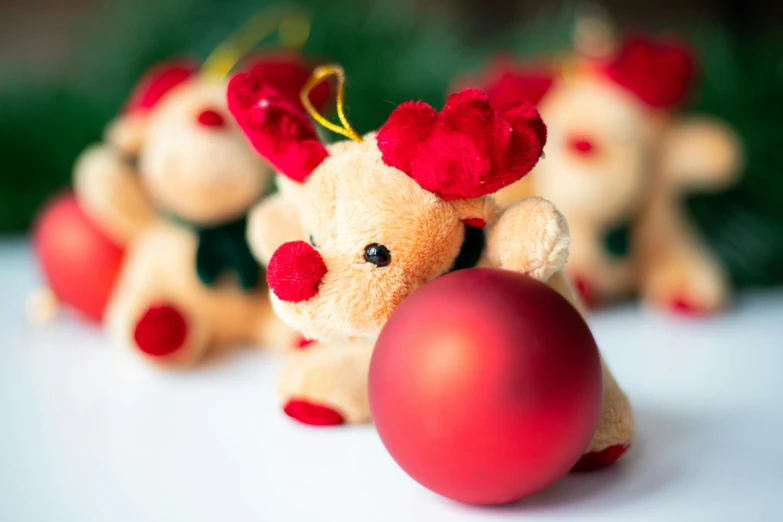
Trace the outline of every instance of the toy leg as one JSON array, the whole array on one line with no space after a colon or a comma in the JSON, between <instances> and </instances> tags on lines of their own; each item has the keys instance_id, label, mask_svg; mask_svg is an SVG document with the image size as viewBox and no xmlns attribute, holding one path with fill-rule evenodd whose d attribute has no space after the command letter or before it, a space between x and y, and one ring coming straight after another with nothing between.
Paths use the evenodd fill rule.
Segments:
<instances>
[{"instance_id":1,"label":"toy leg","mask_svg":"<svg viewBox=\"0 0 783 522\"><path fill-rule=\"evenodd\" d=\"M647 260L642 282L642 295L648 303L680 313L693 314L708 314L717 312L724 308L728 302L729 286L727 278L719 264L711 255L700 249L695 243L689 246L682 245L652 254Z\"/></svg>"},{"instance_id":2,"label":"toy leg","mask_svg":"<svg viewBox=\"0 0 783 522\"><path fill-rule=\"evenodd\" d=\"M576 465L574 470L588 470L597 469L612 464L627 450L635 434L635 424L630 402L625 394L617 383L606 364L602 359L602 369L604 389L603 394L603 404L598 426L588 449ZM583 314L583 307L563 271L559 271L548 281L549 285L567 299Z\"/></svg>"},{"instance_id":3,"label":"toy leg","mask_svg":"<svg viewBox=\"0 0 783 522\"><path fill-rule=\"evenodd\" d=\"M581 471L593 470L607 466L613 463L622 456L629 447L635 435L635 424L630 403L626 395L619 386L604 361L602 359L602 368L604 388L603 404L598 426L589 447L574 467L574 470Z\"/></svg>"},{"instance_id":4,"label":"toy leg","mask_svg":"<svg viewBox=\"0 0 783 522\"><path fill-rule=\"evenodd\" d=\"M319 343L310 345L303 351L293 354L282 374L278 386L278 393L286 414L302 423L321 426L348 423L361 423L370 421L367 384L369 366L373 346L369 344L360 344L324 345Z\"/></svg>"},{"instance_id":5,"label":"toy leg","mask_svg":"<svg viewBox=\"0 0 783 522\"><path fill-rule=\"evenodd\" d=\"M186 293L175 276L182 270L168 270L171 259L175 260L184 248L175 241L176 236L153 233L136 242L129 254L107 310L106 320L108 329L112 337L151 363L163 367L182 367L191 365L202 359L211 337L210 326L202 311Z\"/></svg>"},{"instance_id":6,"label":"toy leg","mask_svg":"<svg viewBox=\"0 0 783 522\"><path fill-rule=\"evenodd\" d=\"M701 245L696 234L673 204L660 195L658 199L652 203L639 223L635 236L640 254L641 293L646 302L681 313L702 314L714 313L725 307L729 298L729 281L718 261Z\"/></svg>"},{"instance_id":7,"label":"toy leg","mask_svg":"<svg viewBox=\"0 0 783 522\"><path fill-rule=\"evenodd\" d=\"M120 339L133 351L156 366L173 368L190 366L201 360L207 350L208 330L207 323L181 303L161 293L154 294L142 292L128 292L118 297L112 304L107 315L108 328L115 339Z\"/></svg>"}]
</instances>

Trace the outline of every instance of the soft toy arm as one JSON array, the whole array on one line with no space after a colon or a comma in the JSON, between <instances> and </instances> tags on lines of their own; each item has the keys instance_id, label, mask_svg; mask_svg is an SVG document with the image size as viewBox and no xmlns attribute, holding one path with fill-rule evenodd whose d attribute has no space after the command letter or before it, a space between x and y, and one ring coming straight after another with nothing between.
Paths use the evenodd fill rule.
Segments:
<instances>
[{"instance_id":1,"label":"soft toy arm","mask_svg":"<svg viewBox=\"0 0 783 522\"><path fill-rule=\"evenodd\" d=\"M156 215L152 206L141 186L136 172L119 157L108 145L95 145L88 148L77 160L74 171L74 186L77 198L85 211L111 238L121 244L126 244L152 223Z\"/></svg>"},{"instance_id":2,"label":"soft toy arm","mask_svg":"<svg viewBox=\"0 0 783 522\"><path fill-rule=\"evenodd\" d=\"M268 264L270 258L277 248L284 243L291 241L308 240L302 228L299 209L286 194L280 192L265 199L251 210L248 220L247 239L254 256L264 265Z\"/></svg>"},{"instance_id":3,"label":"soft toy arm","mask_svg":"<svg viewBox=\"0 0 783 522\"><path fill-rule=\"evenodd\" d=\"M718 189L729 185L737 179L743 163L743 152L739 138L733 130L721 121L705 117L692 117L673 124L663 135L661 144L660 173L665 184L685 190L694 189Z\"/></svg>"},{"instance_id":4,"label":"soft toy arm","mask_svg":"<svg viewBox=\"0 0 783 522\"><path fill-rule=\"evenodd\" d=\"M524 273L536 279L546 281L559 270L563 268L567 258L570 239L567 223L563 215L549 201L536 197L530 197L505 208L488 230L487 239L487 255L492 266Z\"/></svg>"}]
</instances>

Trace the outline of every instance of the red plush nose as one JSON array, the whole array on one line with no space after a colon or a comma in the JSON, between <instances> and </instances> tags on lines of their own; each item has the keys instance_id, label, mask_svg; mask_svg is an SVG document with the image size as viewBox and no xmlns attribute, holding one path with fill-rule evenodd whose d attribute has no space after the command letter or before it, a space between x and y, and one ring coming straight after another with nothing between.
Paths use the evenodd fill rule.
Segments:
<instances>
[{"instance_id":1,"label":"red plush nose","mask_svg":"<svg viewBox=\"0 0 783 522\"><path fill-rule=\"evenodd\" d=\"M569 140L568 144L570 148L575 154L585 156L593 156L597 151L596 147L593 141L587 138L579 136L572 136Z\"/></svg>"},{"instance_id":2,"label":"red plush nose","mask_svg":"<svg viewBox=\"0 0 783 522\"><path fill-rule=\"evenodd\" d=\"M215 128L219 128L225 126L225 121L223 116L217 111L213 109L205 109L198 115L197 120L199 124L206 127Z\"/></svg>"},{"instance_id":3,"label":"red plush nose","mask_svg":"<svg viewBox=\"0 0 783 522\"><path fill-rule=\"evenodd\" d=\"M327 269L321 256L314 248L304 241L287 242L277 249L270 260L267 270L267 281L274 294L281 300L295 303L308 300L317 294L319 285Z\"/></svg>"}]
</instances>

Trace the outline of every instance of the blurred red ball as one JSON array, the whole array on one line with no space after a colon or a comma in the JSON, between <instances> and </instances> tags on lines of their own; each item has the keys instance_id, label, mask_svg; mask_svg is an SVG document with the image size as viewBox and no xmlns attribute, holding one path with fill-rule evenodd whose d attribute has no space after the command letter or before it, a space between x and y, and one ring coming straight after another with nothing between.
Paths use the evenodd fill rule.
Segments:
<instances>
[{"instance_id":1,"label":"blurred red ball","mask_svg":"<svg viewBox=\"0 0 783 522\"><path fill-rule=\"evenodd\" d=\"M47 284L59 300L81 312L89 318L96 321L102 320L107 302L122 265L124 251L104 234L84 213L73 194L66 192L57 196L44 207L37 219L33 233L33 245L38 262Z\"/></svg>"},{"instance_id":2,"label":"blurred red ball","mask_svg":"<svg viewBox=\"0 0 783 522\"><path fill-rule=\"evenodd\" d=\"M598 348L583 318L564 298L544 284L522 274L496 269L470 269L453 272L421 287L393 313L376 343L369 376L369 395L372 415L381 439L396 462L415 480L433 491L451 499L472 504L496 504L514 501L546 488L570 470L585 451L595 431L601 409L603 384Z\"/></svg>"}]
</instances>

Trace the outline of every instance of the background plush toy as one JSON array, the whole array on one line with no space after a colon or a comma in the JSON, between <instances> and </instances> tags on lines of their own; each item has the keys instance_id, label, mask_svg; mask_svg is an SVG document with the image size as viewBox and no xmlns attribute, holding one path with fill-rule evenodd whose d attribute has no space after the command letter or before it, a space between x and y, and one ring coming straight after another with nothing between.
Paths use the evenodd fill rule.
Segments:
<instances>
[{"instance_id":1,"label":"background plush toy","mask_svg":"<svg viewBox=\"0 0 783 522\"><path fill-rule=\"evenodd\" d=\"M596 304L639 293L650 304L681 312L712 313L725 307L730 296L729 280L718 259L703 244L684 214L683 199L688 193L721 189L736 181L743 158L737 136L727 125L710 118L678 115L677 108L692 87L696 64L688 49L677 40L628 37L618 46L611 38L584 40L573 58L564 63L534 63L522 65L506 58L489 65L479 79L459 81L459 85L484 86L495 108L509 102L525 100L537 105L551 132L543 160L530 176L498 192L498 202L508 204L534 193L555 202L568 219L573 241L567 270L588 304Z\"/></svg>"},{"instance_id":2,"label":"background plush toy","mask_svg":"<svg viewBox=\"0 0 783 522\"><path fill-rule=\"evenodd\" d=\"M76 195L86 214L127 252L124 267L109 300L105 319L113 337L160 366L182 366L198 362L210 348L241 343L272 345L289 344L295 335L274 318L263 282L261 267L251 254L245 238L247 212L270 189L271 169L251 148L226 108L224 79L200 72L192 63L162 63L141 80L124 111L108 129L106 142L89 148L79 159L74 170ZM252 65L254 77L263 78L295 102L310 71L295 60L267 58Z\"/></svg>"},{"instance_id":3,"label":"background plush toy","mask_svg":"<svg viewBox=\"0 0 783 522\"><path fill-rule=\"evenodd\" d=\"M300 197L288 199L290 206L269 200L255 210L249 236L261 258L269 261L267 276L275 309L286 322L310 338L324 341L296 355L283 373L279 389L287 413L305 423L320 424L368 421L367 373L374 340L394 309L417 287L449 271L474 266L490 266L519 271L547 283L579 308L576 297L563 271L569 240L566 221L550 202L532 197L502 210L489 195L523 176L539 161L547 131L535 108L525 103L492 110L482 92L470 89L451 96L441 114L422 102L407 102L396 109L379 131L360 138L346 122L339 93L337 110L344 127L329 126L352 139L327 147L321 145L305 114L251 74L240 74L229 83L229 108L258 151L296 186ZM607 464L619 457L633 438L634 425L629 402L604 364L605 401L599 428L582 464L589 467ZM299 227L291 227L288 239L279 234L278 223L298 217ZM314 74L316 81L331 71L320 67Z\"/></svg>"}]
</instances>

